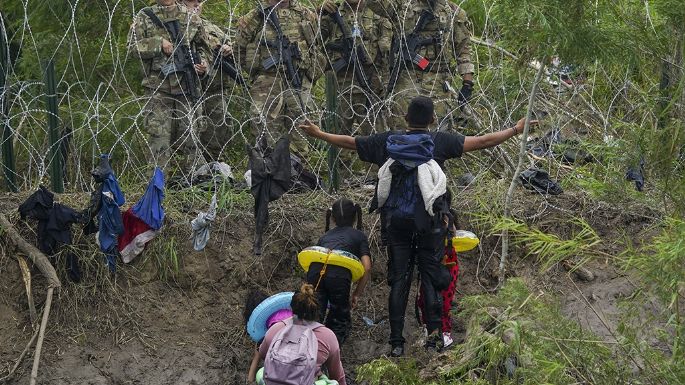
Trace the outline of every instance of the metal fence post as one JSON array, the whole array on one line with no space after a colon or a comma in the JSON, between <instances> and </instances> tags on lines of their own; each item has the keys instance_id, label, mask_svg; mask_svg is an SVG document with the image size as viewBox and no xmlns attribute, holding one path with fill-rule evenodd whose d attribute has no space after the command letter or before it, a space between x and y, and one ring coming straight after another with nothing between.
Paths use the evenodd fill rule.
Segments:
<instances>
[{"instance_id":1,"label":"metal fence post","mask_svg":"<svg viewBox=\"0 0 685 385\"><path fill-rule=\"evenodd\" d=\"M60 137L58 127L58 108L55 75L54 60L50 59L46 66L45 78L46 90L46 104L48 128L49 132L50 154L50 170L52 189L56 193L64 193L64 185L62 163L62 158L60 142Z\"/></svg>"},{"instance_id":2,"label":"metal fence post","mask_svg":"<svg viewBox=\"0 0 685 385\"><path fill-rule=\"evenodd\" d=\"M327 112L324 121L325 126L324 128L326 132L339 133L339 129L337 109L337 82L335 73L331 71L327 71L325 79L326 110ZM330 192L337 191L339 188L339 176L338 169L339 149L331 145L328 150L329 191Z\"/></svg>"},{"instance_id":3,"label":"metal fence post","mask_svg":"<svg viewBox=\"0 0 685 385\"><path fill-rule=\"evenodd\" d=\"M14 138L12 130L9 124L9 105L8 96L9 92L6 83L11 63L11 59L9 53L9 44L4 23L4 20L0 14L0 121L3 127L2 144L2 170L8 189L13 192L17 192L16 177L16 167L13 146L13 140Z\"/></svg>"}]
</instances>

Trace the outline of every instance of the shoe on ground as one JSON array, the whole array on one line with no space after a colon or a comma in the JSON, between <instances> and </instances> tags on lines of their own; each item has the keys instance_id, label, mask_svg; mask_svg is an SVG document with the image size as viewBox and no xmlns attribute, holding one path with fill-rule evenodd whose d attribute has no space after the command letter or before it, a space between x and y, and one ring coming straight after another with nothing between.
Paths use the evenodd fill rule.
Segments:
<instances>
[{"instance_id":1,"label":"shoe on ground","mask_svg":"<svg viewBox=\"0 0 685 385\"><path fill-rule=\"evenodd\" d=\"M445 349L447 348L454 343L454 341L451 336L451 333L449 332L444 332L442 333L443 345L443 349Z\"/></svg>"},{"instance_id":2,"label":"shoe on ground","mask_svg":"<svg viewBox=\"0 0 685 385\"><path fill-rule=\"evenodd\" d=\"M404 354L404 346L405 345L402 344L393 346L392 347L390 354L391 357L402 357Z\"/></svg>"},{"instance_id":3,"label":"shoe on ground","mask_svg":"<svg viewBox=\"0 0 685 385\"><path fill-rule=\"evenodd\" d=\"M425 349L430 352L436 352L440 351L443 347L443 338L441 332L435 331L426 338Z\"/></svg>"}]
</instances>

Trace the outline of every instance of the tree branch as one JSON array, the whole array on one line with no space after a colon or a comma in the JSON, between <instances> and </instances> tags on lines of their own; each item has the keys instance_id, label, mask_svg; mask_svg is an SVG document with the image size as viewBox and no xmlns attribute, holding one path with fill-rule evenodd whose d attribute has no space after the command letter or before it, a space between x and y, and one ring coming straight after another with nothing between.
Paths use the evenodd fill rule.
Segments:
<instances>
[{"instance_id":1,"label":"tree branch","mask_svg":"<svg viewBox=\"0 0 685 385\"><path fill-rule=\"evenodd\" d=\"M518 159L518 163L513 176L508 190L505 197L504 210L504 218L510 218L511 202L518 178L523 166L524 161L526 158L526 148L527 140L530 129L530 122L534 103L540 81L544 72L544 64L546 59L543 59L536 75L529 98L523 133L520 138L520 147ZM503 284L505 278L506 264L508 255L509 241L508 229L504 229L502 233L502 250L499 268L499 286Z\"/></svg>"}]
</instances>

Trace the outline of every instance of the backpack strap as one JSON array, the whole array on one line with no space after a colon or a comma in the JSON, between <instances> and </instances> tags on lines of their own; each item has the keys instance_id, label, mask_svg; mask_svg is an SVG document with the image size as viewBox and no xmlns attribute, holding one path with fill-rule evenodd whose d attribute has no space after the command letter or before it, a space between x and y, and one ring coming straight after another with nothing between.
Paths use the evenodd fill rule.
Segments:
<instances>
[{"instance_id":1,"label":"backpack strap","mask_svg":"<svg viewBox=\"0 0 685 385\"><path fill-rule=\"evenodd\" d=\"M142 12L146 14L149 18L157 27L166 29L165 25L164 24L161 20L153 11L150 7L142 8Z\"/></svg>"}]
</instances>

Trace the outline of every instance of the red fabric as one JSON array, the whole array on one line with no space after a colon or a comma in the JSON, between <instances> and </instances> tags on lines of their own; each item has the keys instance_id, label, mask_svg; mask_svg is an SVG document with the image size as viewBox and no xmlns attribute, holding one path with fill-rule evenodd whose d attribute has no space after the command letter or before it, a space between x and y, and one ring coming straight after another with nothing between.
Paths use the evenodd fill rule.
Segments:
<instances>
[{"instance_id":1,"label":"red fabric","mask_svg":"<svg viewBox=\"0 0 685 385\"><path fill-rule=\"evenodd\" d=\"M123 261L127 263L142 250L140 247L136 247L135 242L144 243L148 242L154 235L154 230L148 225L134 214L131 207L127 211L122 214L122 219L124 231L118 238L118 249L122 255ZM140 251L135 251L137 249Z\"/></svg>"},{"instance_id":2,"label":"red fabric","mask_svg":"<svg viewBox=\"0 0 685 385\"><path fill-rule=\"evenodd\" d=\"M453 265L448 267L452 278L449 287L441 292L443 302L443 306L441 319L442 323L442 332L451 332L452 327L451 314L450 315L452 301L456 292L456 285L458 281L459 265L456 251L453 247L445 246L445 255L443 263L447 264L454 263ZM423 293L420 289L417 304L419 310L420 322L425 325L425 318L422 310L424 305Z\"/></svg>"}]
</instances>

